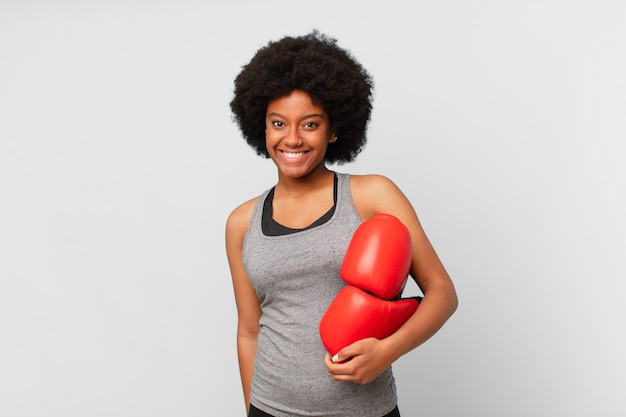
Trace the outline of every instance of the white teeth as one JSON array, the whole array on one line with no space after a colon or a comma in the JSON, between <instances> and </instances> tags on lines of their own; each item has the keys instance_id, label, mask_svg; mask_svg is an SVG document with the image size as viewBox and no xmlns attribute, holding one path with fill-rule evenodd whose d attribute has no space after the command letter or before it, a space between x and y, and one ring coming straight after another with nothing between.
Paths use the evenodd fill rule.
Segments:
<instances>
[{"instance_id":1,"label":"white teeth","mask_svg":"<svg viewBox=\"0 0 626 417\"><path fill-rule=\"evenodd\" d=\"M294 159L299 157L303 155L305 153L303 152L299 152L295 153L289 152L283 152L283 153L287 158L291 158Z\"/></svg>"}]
</instances>

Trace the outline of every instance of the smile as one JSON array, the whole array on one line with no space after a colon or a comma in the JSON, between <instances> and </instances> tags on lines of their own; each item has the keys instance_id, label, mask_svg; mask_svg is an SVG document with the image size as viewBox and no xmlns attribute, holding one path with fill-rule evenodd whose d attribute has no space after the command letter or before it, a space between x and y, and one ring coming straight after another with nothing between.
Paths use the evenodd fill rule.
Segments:
<instances>
[{"instance_id":1,"label":"smile","mask_svg":"<svg viewBox=\"0 0 626 417\"><path fill-rule=\"evenodd\" d=\"M295 159L300 157L304 155L304 152L289 152L283 151L283 155L287 158L291 159Z\"/></svg>"}]
</instances>

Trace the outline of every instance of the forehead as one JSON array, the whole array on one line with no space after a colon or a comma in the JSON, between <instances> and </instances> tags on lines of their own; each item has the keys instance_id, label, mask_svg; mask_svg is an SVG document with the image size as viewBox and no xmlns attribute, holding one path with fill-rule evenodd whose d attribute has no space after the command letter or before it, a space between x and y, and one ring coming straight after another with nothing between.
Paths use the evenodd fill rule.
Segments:
<instances>
[{"instance_id":1,"label":"forehead","mask_svg":"<svg viewBox=\"0 0 626 417\"><path fill-rule=\"evenodd\" d=\"M314 103L310 95L302 90L295 90L287 95L278 98L269 102L267 109L267 115L275 113L282 115L317 114L323 117L326 117L326 113L320 105Z\"/></svg>"}]
</instances>

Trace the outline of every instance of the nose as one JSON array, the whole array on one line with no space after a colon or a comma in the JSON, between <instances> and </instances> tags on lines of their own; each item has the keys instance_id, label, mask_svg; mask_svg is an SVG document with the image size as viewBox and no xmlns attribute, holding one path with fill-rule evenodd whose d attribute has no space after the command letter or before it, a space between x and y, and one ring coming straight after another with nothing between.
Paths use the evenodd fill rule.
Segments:
<instances>
[{"instance_id":1,"label":"nose","mask_svg":"<svg viewBox=\"0 0 626 417\"><path fill-rule=\"evenodd\" d=\"M292 148L294 148L298 147L302 145L302 141L296 128L290 128L286 133L285 138L284 136L283 142L288 146Z\"/></svg>"}]
</instances>

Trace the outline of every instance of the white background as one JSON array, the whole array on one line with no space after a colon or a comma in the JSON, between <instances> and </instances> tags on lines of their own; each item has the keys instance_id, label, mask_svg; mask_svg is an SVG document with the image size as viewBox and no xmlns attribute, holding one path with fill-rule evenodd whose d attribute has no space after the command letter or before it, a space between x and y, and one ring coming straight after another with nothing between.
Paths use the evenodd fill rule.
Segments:
<instances>
[{"instance_id":1,"label":"white background","mask_svg":"<svg viewBox=\"0 0 626 417\"><path fill-rule=\"evenodd\" d=\"M275 183L275 167L248 148L230 117L233 78L257 49L269 40L319 29L339 39L370 71L377 84L368 146L355 163L336 167L340 172L384 174L396 182L413 202L425 228L458 288L460 303L457 313L434 338L395 364L402 416L626 416L625 234L626 5L621 1L313 1L111 1L105 2L1 0L0 13L0 416L122 416L244 416L235 349L236 313L223 242L224 221L234 207Z\"/></svg>"}]
</instances>

